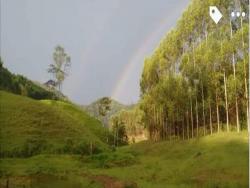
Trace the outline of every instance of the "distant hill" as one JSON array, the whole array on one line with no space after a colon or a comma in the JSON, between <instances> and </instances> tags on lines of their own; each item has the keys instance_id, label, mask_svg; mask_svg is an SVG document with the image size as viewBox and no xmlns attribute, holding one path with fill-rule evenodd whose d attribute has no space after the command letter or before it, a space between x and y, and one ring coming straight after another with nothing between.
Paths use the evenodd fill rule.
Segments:
<instances>
[{"instance_id":1,"label":"distant hill","mask_svg":"<svg viewBox=\"0 0 250 188\"><path fill-rule=\"evenodd\" d=\"M10 72L7 68L3 67L3 64L0 58L0 90L3 90L8 91L12 93L30 97L30 98L37 99L54 99L59 100L57 99L63 100L67 100L67 98L60 92L55 89L46 87L45 85L37 82L32 81L25 77L21 75L16 75Z\"/></svg>"},{"instance_id":2,"label":"distant hill","mask_svg":"<svg viewBox=\"0 0 250 188\"><path fill-rule=\"evenodd\" d=\"M105 143L107 139L107 131L102 127L101 122L90 116L80 108L72 104L66 102L50 100L43 100L39 101L26 97L9 93L4 91L0 91L0 105L1 109L0 118L1 132L0 141L1 145L0 152L0 157L26 157L42 153L63 153L82 154L97 153L103 151L109 150L109 146Z\"/></svg>"},{"instance_id":3,"label":"distant hill","mask_svg":"<svg viewBox=\"0 0 250 188\"><path fill-rule=\"evenodd\" d=\"M102 117L99 113L98 106L99 108L100 99L97 100L90 104L85 106L83 105L82 104L82 108L86 110L90 115L98 119L106 126L108 126L108 122L111 116L124 109L130 109L135 105L126 105L122 104L117 101L113 99L111 99L110 110L105 117Z\"/></svg>"}]
</instances>

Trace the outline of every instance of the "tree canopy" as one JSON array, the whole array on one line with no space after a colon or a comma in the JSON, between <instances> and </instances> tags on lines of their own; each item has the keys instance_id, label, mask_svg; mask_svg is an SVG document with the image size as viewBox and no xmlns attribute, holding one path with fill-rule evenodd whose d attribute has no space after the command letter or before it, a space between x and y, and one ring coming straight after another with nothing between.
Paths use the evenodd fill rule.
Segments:
<instances>
[{"instance_id":1,"label":"tree canopy","mask_svg":"<svg viewBox=\"0 0 250 188\"><path fill-rule=\"evenodd\" d=\"M232 19L228 16L224 16L222 20L216 25L210 18L208 13L208 8L211 3L217 5L224 15L229 15L233 7L239 8L241 10L247 10L248 6L248 1L237 1L219 0L207 1L193 0L191 4L184 13L174 29L169 32L162 40L152 56L146 57L140 83L141 91L141 108L145 114L145 122L150 134L150 138L154 140L196 137L223 130L229 131L246 129L249 109L248 104L248 58L249 54L248 49L248 25L249 23L247 18L239 17Z\"/></svg>"}]
</instances>

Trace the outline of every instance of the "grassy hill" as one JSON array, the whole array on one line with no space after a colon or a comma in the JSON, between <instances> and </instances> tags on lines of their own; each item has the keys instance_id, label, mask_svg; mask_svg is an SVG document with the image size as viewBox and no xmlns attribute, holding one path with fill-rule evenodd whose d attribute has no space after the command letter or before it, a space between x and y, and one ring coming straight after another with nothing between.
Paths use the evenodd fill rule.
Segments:
<instances>
[{"instance_id":1,"label":"grassy hill","mask_svg":"<svg viewBox=\"0 0 250 188\"><path fill-rule=\"evenodd\" d=\"M101 122L93 118L76 106L72 104L58 101L46 100L37 101L27 97L16 95L6 92L0 90L0 106L1 111L0 116L1 134L0 141L1 145L0 154L1 157L25 157L43 153L63 153L86 154L90 153L90 147L92 147L92 151L96 153L103 150L108 150L108 146L104 142L106 139L106 130L102 127Z\"/></svg>"},{"instance_id":2,"label":"grassy hill","mask_svg":"<svg viewBox=\"0 0 250 188\"><path fill-rule=\"evenodd\" d=\"M138 182L139 186L144 188L151 187L157 188L172 187L219 187L248 187L248 168L249 164L248 145L248 135L246 131L242 133L222 133L188 141L181 141L173 142L167 141L156 143L144 142L121 149L135 154L140 162L136 165L130 168L125 168L120 176L122 179L130 179ZM116 176L118 169L109 169L107 174Z\"/></svg>"},{"instance_id":3,"label":"grassy hill","mask_svg":"<svg viewBox=\"0 0 250 188\"><path fill-rule=\"evenodd\" d=\"M10 182L18 182L28 182L29 179L33 179L38 174L53 174L53 176L62 177L67 176L69 182L74 180L74 183L81 183L81 187L111 187L120 188L129 187L156 188L205 187L212 188L216 187L221 188L223 187L242 188L248 187L248 135L246 131L241 133L222 133L191 140L179 141L172 142L168 141L164 141L156 143L147 141L136 144L123 147L114 152L108 152L90 156L80 157L76 155L40 155L25 159L2 159L0 164L2 177L0 183L6 182L6 174L9 174ZM51 176L46 176L42 187L51 182ZM62 179L62 184L65 184L65 179Z\"/></svg>"}]
</instances>

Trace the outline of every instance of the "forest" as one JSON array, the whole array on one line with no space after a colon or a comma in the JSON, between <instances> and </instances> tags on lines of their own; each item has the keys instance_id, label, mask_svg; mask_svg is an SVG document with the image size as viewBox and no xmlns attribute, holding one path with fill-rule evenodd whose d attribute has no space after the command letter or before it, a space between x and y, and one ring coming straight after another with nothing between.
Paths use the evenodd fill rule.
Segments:
<instances>
[{"instance_id":1,"label":"forest","mask_svg":"<svg viewBox=\"0 0 250 188\"><path fill-rule=\"evenodd\" d=\"M224 17L217 26L209 16L203 13L207 11L210 1L202 1L194 0L189 8L184 12L175 29L171 30L160 43L158 48L154 52L152 56L146 58L140 84L141 90L141 100L139 105L145 114L145 122L148 129L150 138L155 141L169 139L186 139L203 136L216 132L225 131L235 131L239 132L247 128L247 121L249 114L248 85L249 85L249 46L248 41L249 23L248 19L240 17L234 19L229 16ZM230 10L235 6L242 10L248 10L248 1L225 1L213 1L214 4L223 5L221 9L224 15L230 15Z\"/></svg>"}]
</instances>

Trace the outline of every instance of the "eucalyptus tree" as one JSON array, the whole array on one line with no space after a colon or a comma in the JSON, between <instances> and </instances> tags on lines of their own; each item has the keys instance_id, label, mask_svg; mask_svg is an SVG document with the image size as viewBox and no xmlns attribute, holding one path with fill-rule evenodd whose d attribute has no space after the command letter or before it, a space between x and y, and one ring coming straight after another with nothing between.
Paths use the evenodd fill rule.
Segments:
<instances>
[{"instance_id":1,"label":"eucalyptus tree","mask_svg":"<svg viewBox=\"0 0 250 188\"><path fill-rule=\"evenodd\" d=\"M189 85L188 92L190 100L190 111L191 115L190 113L191 119L191 133L193 134L191 134L193 139L194 135L194 127L193 112L193 101L192 96L193 96L191 87Z\"/></svg>"},{"instance_id":2,"label":"eucalyptus tree","mask_svg":"<svg viewBox=\"0 0 250 188\"><path fill-rule=\"evenodd\" d=\"M229 40L225 40L220 42L221 47L220 51L220 55L221 67L223 76L224 90L225 107L226 115L226 129L228 133L230 131L229 122L229 112L228 95L228 89L227 78L229 74L230 76L230 68L231 70L230 60L232 51L231 48L232 50L231 44L227 41Z\"/></svg>"},{"instance_id":3,"label":"eucalyptus tree","mask_svg":"<svg viewBox=\"0 0 250 188\"><path fill-rule=\"evenodd\" d=\"M238 103L237 89L236 78L236 67L235 54L233 51L232 56L232 60L233 72L234 80L235 84L234 82L235 92L235 100L236 116L236 122L237 132L240 132L239 114ZM232 21L230 18L230 37L232 41L233 35Z\"/></svg>"},{"instance_id":4,"label":"eucalyptus tree","mask_svg":"<svg viewBox=\"0 0 250 188\"><path fill-rule=\"evenodd\" d=\"M243 63L244 81L244 86L245 92L244 94L246 102L246 114L247 124L248 130L250 125L249 114L249 102L248 83L248 79L247 72L248 74L247 68L249 67L247 64L249 58L246 58L248 54L249 50L249 45L248 47L249 41L249 22L248 18L243 18L241 15L240 20L240 29L241 39L240 41L237 37L237 32L236 35L236 42L242 41L241 42L241 48L238 44L237 48L242 50L241 51L243 54ZM249 9L244 10L242 5L240 1L240 12L248 10ZM249 6L244 6L247 7Z\"/></svg>"},{"instance_id":5,"label":"eucalyptus tree","mask_svg":"<svg viewBox=\"0 0 250 188\"><path fill-rule=\"evenodd\" d=\"M207 65L206 56L203 55L206 53L207 47L207 38L205 42L200 42L199 46L196 51L197 56L196 61L197 66L196 70L197 78L198 79L200 83L199 84L200 93L201 97L202 109L202 118L203 130L203 134L206 135L206 123L205 110L206 112L205 105L205 90L207 82Z\"/></svg>"},{"instance_id":6,"label":"eucalyptus tree","mask_svg":"<svg viewBox=\"0 0 250 188\"><path fill-rule=\"evenodd\" d=\"M198 104L198 88L199 80L197 79L194 80L195 90L195 104L196 118L196 135L198 138L199 134L199 119Z\"/></svg>"},{"instance_id":7,"label":"eucalyptus tree","mask_svg":"<svg viewBox=\"0 0 250 188\"><path fill-rule=\"evenodd\" d=\"M60 92L62 88L62 84L69 72L69 69L71 65L71 59L69 55L67 54L62 46L58 45L58 47L57 45L53 54L54 63L50 64L48 70L49 73L52 73L56 80L56 83L58 87L58 88Z\"/></svg>"},{"instance_id":8,"label":"eucalyptus tree","mask_svg":"<svg viewBox=\"0 0 250 188\"><path fill-rule=\"evenodd\" d=\"M248 117L249 106L244 103L249 100L246 94L248 93L247 80L248 72L246 60L248 56L247 36L248 28L244 27L244 21L241 20L241 27L234 22L234 26L224 18L219 25L215 25L208 16L204 14L209 3L208 1L193 0L191 5L183 14L182 18L174 29L167 34L162 41L151 57L146 58L141 79L141 94L142 108L145 114L145 122L148 126L149 131L152 139L156 140L156 137L163 139L167 137L170 139L179 137L186 138L199 136L199 131L202 126L204 136L208 128L211 135L214 131L214 125L217 125L217 133L224 129L223 125L226 124L226 131L231 130L231 124L236 121L237 132L240 128L239 121L243 121L245 116L245 107ZM232 1L222 0L215 0L214 3L220 3L224 5L222 12L226 14L232 5ZM244 99L242 99L241 95L245 95ZM236 31L240 28L240 32Z\"/></svg>"},{"instance_id":9,"label":"eucalyptus tree","mask_svg":"<svg viewBox=\"0 0 250 188\"><path fill-rule=\"evenodd\" d=\"M206 64L206 71L207 81L206 85L207 89L207 100L206 100L208 108L209 114L209 124L210 134L214 133L213 132L213 110L215 95L216 86L214 81L215 79L214 65L214 57L213 59L214 54L213 50L210 47L207 40L206 41L206 50L204 56L204 61Z\"/></svg>"}]
</instances>

